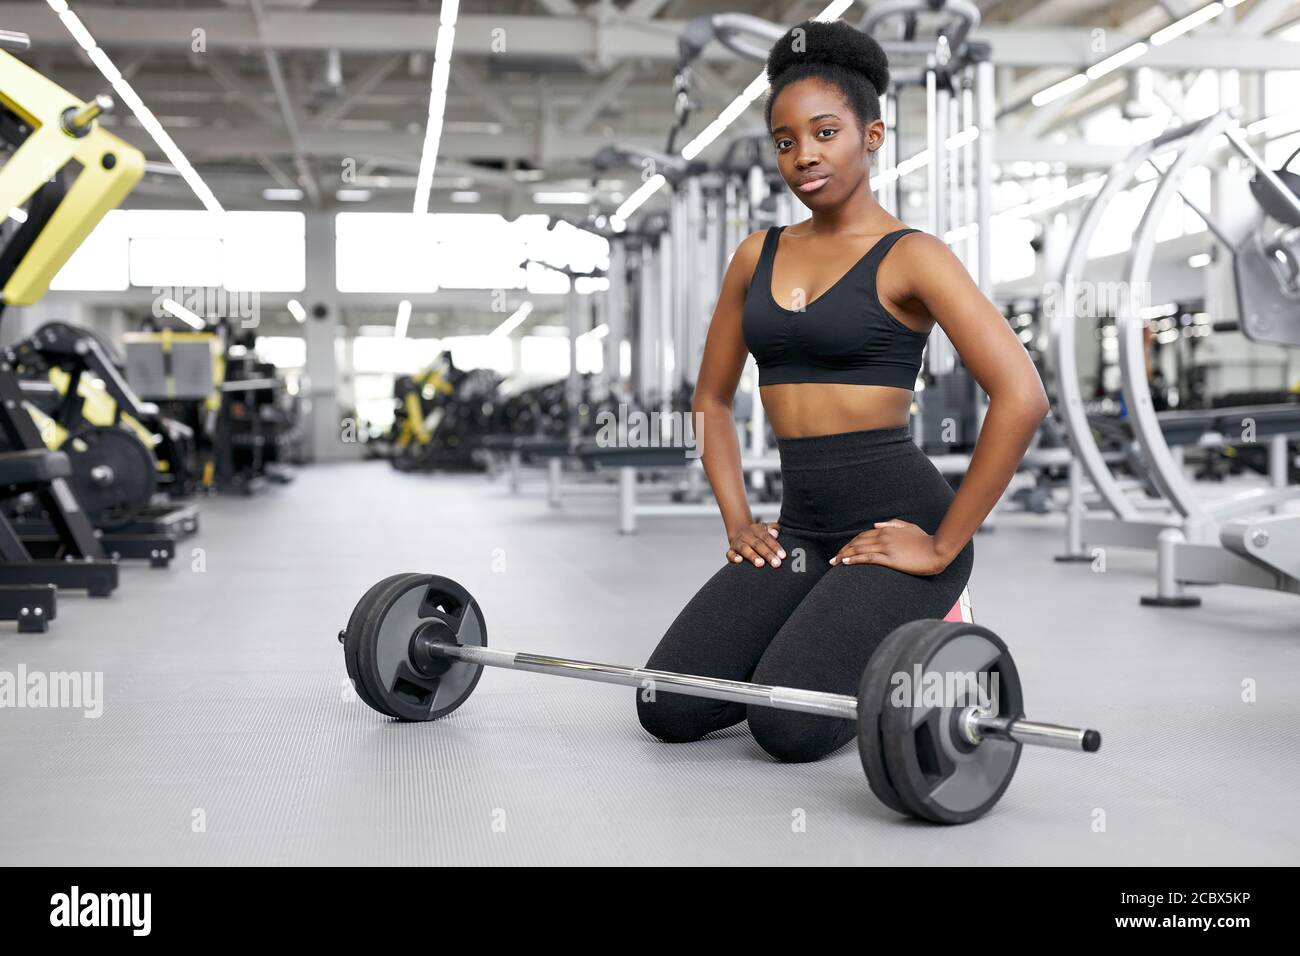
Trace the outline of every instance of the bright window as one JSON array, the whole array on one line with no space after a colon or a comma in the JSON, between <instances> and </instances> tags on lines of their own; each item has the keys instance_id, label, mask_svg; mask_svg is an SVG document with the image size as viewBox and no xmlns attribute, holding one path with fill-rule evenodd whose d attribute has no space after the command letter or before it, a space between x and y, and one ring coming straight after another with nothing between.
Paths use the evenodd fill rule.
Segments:
<instances>
[{"instance_id":1,"label":"bright window","mask_svg":"<svg viewBox=\"0 0 1300 956\"><path fill-rule=\"evenodd\" d=\"M530 293L567 292L570 284L561 268L584 272L608 267L608 240L560 221L548 230L549 216L529 214L510 221L494 214L340 213L336 218L336 278L340 292L421 293L443 289L527 289Z\"/></svg>"},{"instance_id":2,"label":"bright window","mask_svg":"<svg viewBox=\"0 0 1300 956\"><path fill-rule=\"evenodd\" d=\"M108 213L51 283L51 289L79 291L122 291L129 284L146 287L201 286L251 292L296 292L305 289L305 217L298 212L223 212L155 210L113 210Z\"/></svg>"}]
</instances>

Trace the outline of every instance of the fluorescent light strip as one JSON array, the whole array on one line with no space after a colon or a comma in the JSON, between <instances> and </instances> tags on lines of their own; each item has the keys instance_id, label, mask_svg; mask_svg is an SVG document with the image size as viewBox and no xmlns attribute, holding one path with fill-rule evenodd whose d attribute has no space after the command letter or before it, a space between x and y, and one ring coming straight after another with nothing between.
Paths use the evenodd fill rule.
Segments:
<instances>
[{"instance_id":1,"label":"fluorescent light strip","mask_svg":"<svg viewBox=\"0 0 1300 956\"><path fill-rule=\"evenodd\" d=\"M625 223L635 210L667 182L663 174L657 174L648 180L620 205L614 216Z\"/></svg>"},{"instance_id":2,"label":"fluorescent light strip","mask_svg":"<svg viewBox=\"0 0 1300 956\"><path fill-rule=\"evenodd\" d=\"M306 311L302 304L296 299L290 299L287 303L286 307L294 319L299 323L305 323L306 319Z\"/></svg>"},{"instance_id":3,"label":"fluorescent light strip","mask_svg":"<svg viewBox=\"0 0 1300 956\"><path fill-rule=\"evenodd\" d=\"M205 331L206 323L194 312L182 306L170 297L162 301L162 307L171 314L198 331Z\"/></svg>"},{"instance_id":4,"label":"fluorescent light strip","mask_svg":"<svg viewBox=\"0 0 1300 956\"><path fill-rule=\"evenodd\" d=\"M538 204L556 204L569 205L590 203L591 194L587 192L572 191L568 192L558 191L547 191L543 192L534 192L533 201Z\"/></svg>"},{"instance_id":5,"label":"fluorescent light strip","mask_svg":"<svg viewBox=\"0 0 1300 956\"><path fill-rule=\"evenodd\" d=\"M1225 8L1221 2L1213 2L1150 35L1150 41L1153 46L1160 46L1213 19L1223 12Z\"/></svg>"},{"instance_id":6,"label":"fluorescent light strip","mask_svg":"<svg viewBox=\"0 0 1300 956\"><path fill-rule=\"evenodd\" d=\"M395 338L405 338L408 331L412 305L410 300L403 299L399 302L397 314L393 333Z\"/></svg>"},{"instance_id":7,"label":"fluorescent light strip","mask_svg":"<svg viewBox=\"0 0 1300 956\"><path fill-rule=\"evenodd\" d=\"M1287 113L1281 113L1262 118L1245 127L1245 131L1248 136L1254 136L1262 134L1272 137L1289 134L1300 130L1300 111L1294 111Z\"/></svg>"},{"instance_id":8,"label":"fluorescent light strip","mask_svg":"<svg viewBox=\"0 0 1300 956\"><path fill-rule=\"evenodd\" d=\"M856 0L836 0L812 19L819 21L829 21L837 19L841 14L856 2Z\"/></svg>"},{"instance_id":9,"label":"fluorescent light strip","mask_svg":"<svg viewBox=\"0 0 1300 956\"><path fill-rule=\"evenodd\" d=\"M1244 0L1227 0L1226 4L1217 0L1156 31L1145 41L1139 41L1092 65L1083 73L1073 75L1034 94L1031 98L1032 106L1042 107L1074 92L1091 82L1145 55L1151 47L1162 45L1175 39L1218 16L1227 8L1238 5Z\"/></svg>"},{"instance_id":10,"label":"fluorescent light strip","mask_svg":"<svg viewBox=\"0 0 1300 956\"><path fill-rule=\"evenodd\" d=\"M1106 180L1106 176L1098 176L1070 187L1060 193L1014 207L997 214L991 218L998 219L1019 219L1058 207L1076 199L1088 197L1100 191Z\"/></svg>"},{"instance_id":11,"label":"fluorescent light strip","mask_svg":"<svg viewBox=\"0 0 1300 956\"><path fill-rule=\"evenodd\" d=\"M945 141L946 148L951 151L955 151L964 147L975 141L979 135L979 127L975 126L970 126L948 138Z\"/></svg>"},{"instance_id":12,"label":"fluorescent light strip","mask_svg":"<svg viewBox=\"0 0 1300 956\"><path fill-rule=\"evenodd\" d=\"M872 177L872 188L877 189L927 166L931 160L928 148L898 163L893 167L879 172ZM979 127L969 126L945 140L945 146L950 152L962 149L977 140L979 136Z\"/></svg>"},{"instance_id":13,"label":"fluorescent light strip","mask_svg":"<svg viewBox=\"0 0 1300 956\"><path fill-rule=\"evenodd\" d=\"M434 62L431 77L430 97L426 130L416 184L413 210L416 214L428 212L444 119L451 58L455 39L455 26L458 14L458 0L442 0L438 32L435 45Z\"/></svg>"},{"instance_id":14,"label":"fluorescent light strip","mask_svg":"<svg viewBox=\"0 0 1300 956\"><path fill-rule=\"evenodd\" d=\"M524 301L514 313L488 335L507 336L512 332L526 319L533 309L531 301Z\"/></svg>"},{"instance_id":15,"label":"fluorescent light strip","mask_svg":"<svg viewBox=\"0 0 1300 956\"><path fill-rule=\"evenodd\" d=\"M930 162L930 151L927 149L911 157L898 163L896 168L899 176L902 177L927 166Z\"/></svg>"},{"instance_id":16,"label":"fluorescent light strip","mask_svg":"<svg viewBox=\"0 0 1300 956\"><path fill-rule=\"evenodd\" d=\"M1095 80L1136 59L1145 54L1149 48L1148 43L1140 41L1131 45L1089 67L1085 72L1087 80Z\"/></svg>"},{"instance_id":17,"label":"fluorescent light strip","mask_svg":"<svg viewBox=\"0 0 1300 956\"><path fill-rule=\"evenodd\" d=\"M766 72L760 72L734 100L725 108L723 112L681 150L682 159L692 160L711 144L756 100L761 97L768 87Z\"/></svg>"},{"instance_id":18,"label":"fluorescent light strip","mask_svg":"<svg viewBox=\"0 0 1300 956\"><path fill-rule=\"evenodd\" d=\"M119 99L128 105L142 126L151 136L206 209L215 212L224 211L220 203L158 120L96 42L88 30L64 0L47 0L48 4L118 95Z\"/></svg>"},{"instance_id":19,"label":"fluorescent light strip","mask_svg":"<svg viewBox=\"0 0 1300 956\"><path fill-rule=\"evenodd\" d=\"M58 16L69 32L85 51L89 51L97 46L96 42L74 11L66 9Z\"/></svg>"},{"instance_id":20,"label":"fluorescent light strip","mask_svg":"<svg viewBox=\"0 0 1300 956\"><path fill-rule=\"evenodd\" d=\"M576 341L591 340L598 340L603 338L609 333L610 329L607 323L601 323L601 324L579 335Z\"/></svg>"},{"instance_id":21,"label":"fluorescent light strip","mask_svg":"<svg viewBox=\"0 0 1300 956\"><path fill-rule=\"evenodd\" d=\"M1076 74L1034 94L1031 98L1031 103L1036 107L1044 106L1081 88L1089 83L1089 78L1084 74Z\"/></svg>"}]
</instances>

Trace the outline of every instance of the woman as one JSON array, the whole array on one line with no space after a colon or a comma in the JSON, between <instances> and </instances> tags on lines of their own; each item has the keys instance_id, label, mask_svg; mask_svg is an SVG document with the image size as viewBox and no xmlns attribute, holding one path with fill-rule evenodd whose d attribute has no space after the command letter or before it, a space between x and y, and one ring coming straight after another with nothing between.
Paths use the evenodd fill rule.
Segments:
<instances>
[{"instance_id":1,"label":"woman","mask_svg":"<svg viewBox=\"0 0 1300 956\"><path fill-rule=\"evenodd\" d=\"M692 407L703 427L702 460L725 523L728 561L682 610L648 661L649 668L853 695L873 649L897 626L916 619L945 617L967 583L973 565L973 536L1006 487L1049 405L1036 370L1014 333L941 240L908 228L878 204L869 186L870 161L885 137L878 101L888 82L887 56L875 41L844 23L805 21L776 43L769 54L767 117L780 173L812 216L794 225L752 234L740 244L727 269L708 334ZM991 401L968 471L956 495L909 435L909 407L926 337L938 323ZM779 761L817 760L852 739L856 729L846 720L642 690L637 703L641 725L663 741L691 741L746 719L758 745ZM731 403L749 351L758 359L761 401L778 439L784 489L778 522L755 522L748 508Z\"/></svg>"}]
</instances>

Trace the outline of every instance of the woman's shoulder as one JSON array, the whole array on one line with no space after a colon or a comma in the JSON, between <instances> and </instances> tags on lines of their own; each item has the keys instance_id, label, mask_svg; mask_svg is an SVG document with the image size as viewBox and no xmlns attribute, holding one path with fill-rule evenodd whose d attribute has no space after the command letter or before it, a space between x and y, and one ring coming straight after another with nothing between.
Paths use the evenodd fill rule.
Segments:
<instances>
[{"instance_id":1,"label":"woman's shoulder","mask_svg":"<svg viewBox=\"0 0 1300 956\"><path fill-rule=\"evenodd\" d=\"M744 267L746 275L751 275L760 259L766 238L769 232L774 230L762 229L751 233L739 243L733 255L732 261L738 265Z\"/></svg>"}]
</instances>

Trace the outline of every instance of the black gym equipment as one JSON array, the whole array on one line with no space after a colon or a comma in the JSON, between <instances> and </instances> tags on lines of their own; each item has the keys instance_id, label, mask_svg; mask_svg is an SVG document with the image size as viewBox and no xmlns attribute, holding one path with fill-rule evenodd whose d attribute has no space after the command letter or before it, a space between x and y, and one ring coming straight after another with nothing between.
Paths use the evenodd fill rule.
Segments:
<instances>
[{"instance_id":1,"label":"black gym equipment","mask_svg":"<svg viewBox=\"0 0 1300 956\"><path fill-rule=\"evenodd\" d=\"M91 423L87 416L97 416L97 424L132 424L156 460L158 489L173 499L192 496L197 484L194 433L188 426L161 413L156 404L142 400L126 381L124 360L116 347L94 330L59 321L46 322L24 340L4 349L4 355L22 379L29 401L65 429L74 432ZM57 388L52 387L54 370L67 374L68 380Z\"/></svg>"},{"instance_id":2,"label":"black gym equipment","mask_svg":"<svg viewBox=\"0 0 1300 956\"><path fill-rule=\"evenodd\" d=\"M73 489L92 523L101 528L115 529L130 523L136 514L149 505L156 489L157 462L150 450L124 428L113 426L89 426L67 437L61 448L68 456L73 469L72 482Z\"/></svg>"},{"instance_id":3,"label":"black gym equipment","mask_svg":"<svg viewBox=\"0 0 1300 956\"><path fill-rule=\"evenodd\" d=\"M227 317L218 318L198 332L159 331L147 322L144 330L126 334L126 373L134 392L158 406L165 418L182 424L192 437L190 491L251 496L265 489L269 483L289 484L295 476L286 465L301 458L302 429L299 398L289 390L273 364L258 361L256 350L256 330L242 330Z\"/></svg>"},{"instance_id":4,"label":"black gym equipment","mask_svg":"<svg viewBox=\"0 0 1300 956\"><path fill-rule=\"evenodd\" d=\"M144 155L94 122L98 115L113 104L105 95L85 104L8 53L0 51L0 196L0 209L22 208L23 221L12 227L8 216L0 220L0 309L36 304L46 293L49 283L108 211L118 205L144 173ZM66 453L49 450L25 406L26 399L12 361L0 353L0 437L9 449L0 453L0 504L11 498L32 494L47 517L61 553L61 560L37 559L0 511L0 619L17 621L21 632L43 632L56 611L56 587L82 588L93 597L106 596L118 585L118 566L105 552L68 482L72 470ZM26 35L7 33L0 38L0 48L27 49Z\"/></svg>"},{"instance_id":5,"label":"black gym equipment","mask_svg":"<svg viewBox=\"0 0 1300 956\"><path fill-rule=\"evenodd\" d=\"M943 825L971 822L989 811L1010 784L1024 743L1093 753L1101 747L1098 731L1025 721L1020 677L1006 645L988 629L970 623L923 620L903 625L885 639L864 672L858 697L567 659L487 647L487 628L480 606L463 586L446 577L406 572L390 576L372 587L358 602L339 638L344 647L346 668L359 696L374 710L400 721L429 721L449 714L469 699L485 667L501 667L757 705L856 721L861 760L871 789L883 803L900 813Z\"/></svg>"},{"instance_id":6,"label":"black gym equipment","mask_svg":"<svg viewBox=\"0 0 1300 956\"><path fill-rule=\"evenodd\" d=\"M48 444L67 454L72 467L69 482L108 556L149 561L152 567L166 568L175 554L177 541L198 531L198 508L173 500L193 492L196 462L192 429L161 414L157 406L139 398L124 378L122 361L112 344L96 332L60 321L50 321L23 340L0 351L18 377L24 400ZM34 557L62 559L68 553L45 509L29 494L4 506L15 530Z\"/></svg>"}]
</instances>

